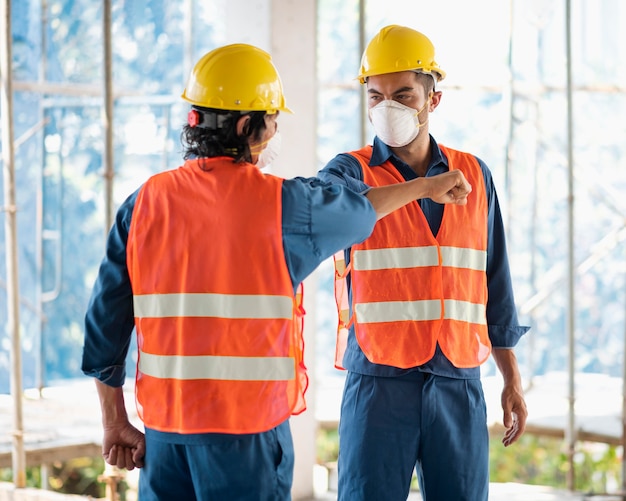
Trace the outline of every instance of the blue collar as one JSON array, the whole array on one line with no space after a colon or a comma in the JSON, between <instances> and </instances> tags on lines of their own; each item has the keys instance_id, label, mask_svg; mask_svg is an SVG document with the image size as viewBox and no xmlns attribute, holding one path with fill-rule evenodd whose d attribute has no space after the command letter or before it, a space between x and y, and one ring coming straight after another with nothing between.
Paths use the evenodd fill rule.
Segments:
<instances>
[{"instance_id":1,"label":"blue collar","mask_svg":"<svg viewBox=\"0 0 626 501\"><path fill-rule=\"evenodd\" d=\"M401 171L409 168L401 159L394 154L390 147L381 141L378 137L374 137L372 155L369 164L370 167L378 166L388 161ZM430 136L431 152L431 157L428 168L429 171L434 166L441 164L445 165L446 170L449 170L448 160L442 153L437 143L431 134Z\"/></svg>"}]
</instances>

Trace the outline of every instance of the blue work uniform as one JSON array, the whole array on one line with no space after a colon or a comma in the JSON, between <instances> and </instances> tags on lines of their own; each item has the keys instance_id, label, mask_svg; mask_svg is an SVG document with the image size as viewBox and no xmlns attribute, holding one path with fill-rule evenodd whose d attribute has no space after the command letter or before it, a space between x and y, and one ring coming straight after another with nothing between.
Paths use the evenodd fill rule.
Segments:
<instances>
[{"instance_id":1,"label":"blue work uniform","mask_svg":"<svg viewBox=\"0 0 626 501\"><path fill-rule=\"evenodd\" d=\"M272 501L289 500L293 476L294 454L288 419L275 428L263 433L238 435L217 433L189 434L166 433L151 429L145 429L146 447L145 465L140 474L139 497L142 501L159 500L228 500ZM346 246L363 241L372 232L376 219L376 213L366 197L344 187L322 182L315 178L295 178L282 182L282 223L284 255L295 292L299 284L323 261ZM126 264L127 239L138 191L121 204L108 238L106 252L95 283L85 319L85 340L82 364L83 372L113 387L121 387L126 379L125 363L134 327L132 291ZM207 242L195 242L199 249ZM206 266L220 266L216 262ZM350 222L347 229L344 221Z\"/></svg>"},{"instance_id":2,"label":"blue work uniform","mask_svg":"<svg viewBox=\"0 0 626 501\"><path fill-rule=\"evenodd\" d=\"M371 500L399 501L407 499L414 467L417 473L423 498L429 500L479 501L488 499L488 433L486 421L486 408L480 377L480 367L460 369L454 366L438 347L432 359L418 367L403 369L369 362L360 347L352 324L342 365L348 370L341 407L339 462L339 499L344 501ZM505 243L505 234L496 192L490 171L482 160L476 158L484 174L488 207L487 277L488 297L486 312L489 336L494 349L513 348L528 328L518 324ZM353 155L344 153L336 156L317 174L320 179L347 186L356 191L366 190L361 165ZM376 137L369 166L375 167L389 160L406 181L417 178L416 173ZM423 198L419 203L434 236L438 234L445 206ZM431 135L431 156L426 175L432 176L449 171L448 162ZM351 256L349 247L345 252L346 264Z\"/></svg>"}]
</instances>

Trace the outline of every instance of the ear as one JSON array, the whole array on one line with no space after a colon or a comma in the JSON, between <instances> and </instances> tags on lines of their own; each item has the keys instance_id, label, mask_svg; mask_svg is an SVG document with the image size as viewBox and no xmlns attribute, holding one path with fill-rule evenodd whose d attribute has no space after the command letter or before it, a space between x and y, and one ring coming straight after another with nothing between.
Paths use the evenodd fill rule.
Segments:
<instances>
[{"instance_id":1,"label":"ear","mask_svg":"<svg viewBox=\"0 0 626 501\"><path fill-rule=\"evenodd\" d=\"M250 115L247 114L242 116L237 120L236 127L236 131L238 136L243 136L245 135L247 131L247 127L250 120Z\"/></svg>"},{"instance_id":2,"label":"ear","mask_svg":"<svg viewBox=\"0 0 626 501\"><path fill-rule=\"evenodd\" d=\"M442 96L442 92L440 91L434 91L430 99L429 112L433 112L437 107L440 103Z\"/></svg>"}]
</instances>

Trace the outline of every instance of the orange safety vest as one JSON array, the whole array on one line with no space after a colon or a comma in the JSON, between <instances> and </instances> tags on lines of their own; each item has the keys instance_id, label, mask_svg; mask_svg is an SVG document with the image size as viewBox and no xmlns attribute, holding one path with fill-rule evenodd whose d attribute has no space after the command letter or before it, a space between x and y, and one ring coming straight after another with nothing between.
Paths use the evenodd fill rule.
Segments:
<instances>
[{"instance_id":1,"label":"orange safety vest","mask_svg":"<svg viewBox=\"0 0 626 501\"><path fill-rule=\"evenodd\" d=\"M379 220L370 238L351 248L350 265L346 268L343 256L335 255L336 280L335 289L339 318L336 366L341 368L348 328L354 323L356 340L370 362L402 368L416 367L432 359L438 342L445 356L458 368L478 367L487 359L491 351L486 320L487 286L486 277L488 208L483 174L475 156L440 146L449 163L449 169L461 169L473 188L466 206L446 205L438 234L435 238L417 201L411 203ZM373 187L405 182L396 168L389 162L373 167L369 166L372 146L351 153L361 164L365 183ZM347 321L347 290L345 279L349 272L351 276L352 298L352 318Z\"/></svg>"},{"instance_id":2,"label":"orange safety vest","mask_svg":"<svg viewBox=\"0 0 626 501\"><path fill-rule=\"evenodd\" d=\"M303 314L301 293L295 294L283 251L282 230L282 179L261 173L259 169L249 164L234 164L231 158L189 160L180 168L151 177L138 194L129 233L127 259L133 294L134 312L139 354L137 363L136 394L138 412L146 427L161 431L185 434L214 432L235 434L256 433L271 429L306 408L304 396L308 383L303 357Z\"/></svg>"}]
</instances>

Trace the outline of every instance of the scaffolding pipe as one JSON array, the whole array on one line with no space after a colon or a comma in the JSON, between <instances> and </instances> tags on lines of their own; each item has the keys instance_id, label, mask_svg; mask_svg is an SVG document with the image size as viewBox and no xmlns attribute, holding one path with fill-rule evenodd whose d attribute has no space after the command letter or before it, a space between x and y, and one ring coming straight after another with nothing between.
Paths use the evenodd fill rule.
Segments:
<instances>
[{"instance_id":1,"label":"scaffolding pipe","mask_svg":"<svg viewBox=\"0 0 626 501\"><path fill-rule=\"evenodd\" d=\"M568 211L567 215L568 227L568 297L567 320L568 344L568 374L569 378L568 391L569 410L566 433L567 441L567 453L569 465L567 480L567 485L570 491L575 491L575 477L574 462L576 442L575 389L575 295L574 291L575 269L574 244L574 174L573 141L572 81L571 58L571 0L566 0L566 69L567 91L567 139L568 191Z\"/></svg>"},{"instance_id":2,"label":"scaffolding pipe","mask_svg":"<svg viewBox=\"0 0 626 501\"><path fill-rule=\"evenodd\" d=\"M15 488L24 488L26 484L25 456L22 403L22 378L19 310L19 296L16 212L13 117L12 62L11 0L4 0L0 5L0 74L1 89L0 96L0 109L2 113L2 149L4 196L5 227L7 284L7 330L11 338L11 369L10 390L13 397L12 467Z\"/></svg>"},{"instance_id":3,"label":"scaffolding pipe","mask_svg":"<svg viewBox=\"0 0 626 501\"><path fill-rule=\"evenodd\" d=\"M113 92L112 69L111 12L111 0L104 0L103 5L103 32L104 96L104 112L103 116L104 138L103 164L104 166L105 196L105 239L113 223L114 216L113 193L114 166L113 133Z\"/></svg>"},{"instance_id":4,"label":"scaffolding pipe","mask_svg":"<svg viewBox=\"0 0 626 501\"><path fill-rule=\"evenodd\" d=\"M43 182L46 162L45 133L45 128L41 138L42 151L41 162L41 169L39 173L37 193L36 216L36 269L37 275L36 298L38 311L43 312L43 303L42 298L44 257L43 256ZM46 0L41 0L40 4L41 12L40 29L41 55L39 63L38 83L44 83L47 77L47 40L46 36L48 17L48 6ZM46 374L45 367L45 333L46 318L42 313L39 317L38 356L36 378L40 399L43 395L43 389L45 385ZM39 99L39 122L42 128L49 122L41 99ZM47 488L47 480L42 479L42 487ZM45 468L42 472L42 477L47 476Z\"/></svg>"},{"instance_id":5,"label":"scaffolding pipe","mask_svg":"<svg viewBox=\"0 0 626 501\"><path fill-rule=\"evenodd\" d=\"M193 44L194 36L194 29L195 9L194 0L186 0L184 6L184 24L185 28L183 31L183 81L182 83L183 87L187 84L187 77L190 73L193 67L194 61L193 62L194 50Z\"/></svg>"},{"instance_id":6,"label":"scaffolding pipe","mask_svg":"<svg viewBox=\"0 0 626 501\"><path fill-rule=\"evenodd\" d=\"M361 121L360 119L360 144L363 145L368 144L367 132L368 112L365 85L359 85L359 104ZM359 21L358 26L359 54L363 53L366 47L366 8L365 6L366 0L359 0Z\"/></svg>"},{"instance_id":7,"label":"scaffolding pipe","mask_svg":"<svg viewBox=\"0 0 626 501\"><path fill-rule=\"evenodd\" d=\"M508 95L509 105L508 112L509 116L507 140L505 146L504 178L507 208L507 221L505 230L507 241L510 241L510 229L512 225L511 212L512 202L513 196L512 191L511 168L514 150L513 146L514 142L515 118L515 104L516 94L514 90L513 49L514 16L513 13L515 0L509 0L509 37L507 49L508 86L506 90Z\"/></svg>"},{"instance_id":8,"label":"scaffolding pipe","mask_svg":"<svg viewBox=\"0 0 626 501\"><path fill-rule=\"evenodd\" d=\"M625 295L624 302L625 306L624 329L623 363L622 370L623 370L622 379L622 454L622 460L621 464L622 468L621 473L621 491L623 494L623 499L626 500L626 461L624 460L626 457L626 286L625 288ZM625 287L626 285L626 275L625 277Z\"/></svg>"}]
</instances>

